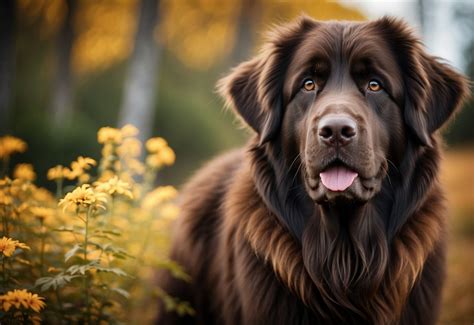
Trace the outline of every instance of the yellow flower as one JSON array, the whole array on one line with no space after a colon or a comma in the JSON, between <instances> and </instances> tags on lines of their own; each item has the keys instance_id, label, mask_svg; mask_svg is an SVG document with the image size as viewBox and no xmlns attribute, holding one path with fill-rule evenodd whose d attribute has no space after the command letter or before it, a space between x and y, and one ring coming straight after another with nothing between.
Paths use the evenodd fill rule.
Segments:
<instances>
[{"instance_id":1,"label":"yellow flower","mask_svg":"<svg viewBox=\"0 0 474 325\"><path fill-rule=\"evenodd\" d=\"M96 165L96 161L92 158L79 156L75 162L74 160L71 164L71 169L70 171L66 171L65 176L70 180L77 178L78 178L81 183L85 183L89 180L89 176L84 176L86 171L90 169L94 166Z\"/></svg>"},{"instance_id":2,"label":"yellow flower","mask_svg":"<svg viewBox=\"0 0 474 325\"><path fill-rule=\"evenodd\" d=\"M27 308L28 308L36 312L40 312L41 309L45 307L45 304L43 300L45 298L40 297L36 294L33 294L29 292L28 295L25 300L24 305L26 304Z\"/></svg>"},{"instance_id":3,"label":"yellow flower","mask_svg":"<svg viewBox=\"0 0 474 325\"><path fill-rule=\"evenodd\" d=\"M130 124L127 124L121 128L121 132L124 138L125 137L133 137L137 135L138 135L139 131L136 127Z\"/></svg>"},{"instance_id":4,"label":"yellow flower","mask_svg":"<svg viewBox=\"0 0 474 325\"><path fill-rule=\"evenodd\" d=\"M146 195L143 201L143 207L146 209L152 209L158 205L162 204L162 203L173 199L177 197L178 192L177 191L174 187L170 186L162 186L164 187L159 187Z\"/></svg>"},{"instance_id":5,"label":"yellow flower","mask_svg":"<svg viewBox=\"0 0 474 325\"><path fill-rule=\"evenodd\" d=\"M14 178L21 179L19 180L31 181L35 180L36 176L36 172L35 174L32 164L18 164L15 168L14 172L13 174Z\"/></svg>"},{"instance_id":6,"label":"yellow flower","mask_svg":"<svg viewBox=\"0 0 474 325\"><path fill-rule=\"evenodd\" d=\"M27 144L22 140L18 138L9 135L5 135L7 136L0 137L0 159L4 159L10 156L15 153L20 153L26 151L27 147Z\"/></svg>"},{"instance_id":7,"label":"yellow flower","mask_svg":"<svg viewBox=\"0 0 474 325\"><path fill-rule=\"evenodd\" d=\"M118 147L117 152L121 157L139 157L141 153L141 149L142 145L141 143L138 139L134 138L128 138L124 140L122 144Z\"/></svg>"},{"instance_id":8,"label":"yellow flower","mask_svg":"<svg viewBox=\"0 0 474 325\"><path fill-rule=\"evenodd\" d=\"M7 191L3 190L4 189L0 190L0 205L7 206L11 205L13 203L13 199L12 196L5 192Z\"/></svg>"},{"instance_id":9,"label":"yellow flower","mask_svg":"<svg viewBox=\"0 0 474 325\"><path fill-rule=\"evenodd\" d=\"M89 170L92 166L96 166L96 164L97 164L95 160L89 157L87 157L79 156L76 161L77 162L73 162L73 164L75 163L81 168L85 170Z\"/></svg>"},{"instance_id":10,"label":"yellow flower","mask_svg":"<svg viewBox=\"0 0 474 325\"><path fill-rule=\"evenodd\" d=\"M42 207L32 207L31 206L30 211L33 215L35 217L39 219L43 220L47 218L52 218L54 215L54 210L50 208Z\"/></svg>"},{"instance_id":11,"label":"yellow flower","mask_svg":"<svg viewBox=\"0 0 474 325\"><path fill-rule=\"evenodd\" d=\"M50 180L56 180L66 178L70 175L71 171L70 169L61 165L58 165L54 167L49 169L47 173L47 179Z\"/></svg>"},{"instance_id":12,"label":"yellow flower","mask_svg":"<svg viewBox=\"0 0 474 325\"><path fill-rule=\"evenodd\" d=\"M20 290L16 289L8 292L4 295L0 296L1 307L5 312L9 311L11 307L18 309L22 308L26 309L30 309L36 312L38 312L45 307L44 298L30 292L25 289Z\"/></svg>"},{"instance_id":13,"label":"yellow flower","mask_svg":"<svg viewBox=\"0 0 474 325\"><path fill-rule=\"evenodd\" d=\"M85 184L76 188L71 192L66 194L64 198L60 200L59 205L61 207L63 207L63 211L69 208L87 208L91 207L101 209L106 209L107 198L105 193L97 192L87 184Z\"/></svg>"},{"instance_id":14,"label":"yellow flower","mask_svg":"<svg viewBox=\"0 0 474 325\"><path fill-rule=\"evenodd\" d=\"M41 202L54 202L55 200L54 196L48 190L44 188L39 187L35 187L33 192L33 196L34 200Z\"/></svg>"},{"instance_id":15,"label":"yellow flower","mask_svg":"<svg viewBox=\"0 0 474 325\"><path fill-rule=\"evenodd\" d=\"M155 153L168 146L168 144L166 140L160 137L153 137L155 138L150 138L150 139L146 141L146 147L149 152Z\"/></svg>"},{"instance_id":16,"label":"yellow flower","mask_svg":"<svg viewBox=\"0 0 474 325\"><path fill-rule=\"evenodd\" d=\"M111 156L114 152L114 146L112 144L108 143L106 143L103 147L101 151L101 153L103 157L107 157Z\"/></svg>"},{"instance_id":17,"label":"yellow flower","mask_svg":"<svg viewBox=\"0 0 474 325\"><path fill-rule=\"evenodd\" d=\"M115 128L107 127L103 127L99 129L98 134L98 142L102 144L109 143L119 144L122 140L122 134L120 130Z\"/></svg>"},{"instance_id":18,"label":"yellow flower","mask_svg":"<svg viewBox=\"0 0 474 325\"><path fill-rule=\"evenodd\" d=\"M156 169L160 168L163 166L168 166L172 165L175 161L176 157L174 151L169 147L165 147L161 149L158 152L148 156L146 160L146 164L150 167Z\"/></svg>"},{"instance_id":19,"label":"yellow flower","mask_svg":"<svg viewBox=\"0 0 474 325\"><path fill-rule=\"evenodd\" d=\"M109 180L110 179L115 176L114 172L110 170L107 170L103 171L98 181L101 182L105 182Z\"/></svg>"},{"instance_id":20,"label":"yellow flower","mask_svg":"<svg viewBox=\"0 0 474 325\"><path fill-rule=\"evenodd\" d=\"M8 177L7 176L1 179L0 180L0 187L3 187L10 186L12 182L12 180Z\"/></svg>"},{"instance_id":21,"label":"yellow flower","mask_svg":"<svg viewBox=\"0 0 474 325\"><path fill-rule=\"evenodd\" d=\"M138 175L142 175L145 171L145 168L142 162L136 159L130 159L126 161L127 168L130 173Z\"/></svg>"},{"instance_id":22,"label":"yellow flower","mask_svg":"<svg viewBox=\"0 0 474 325\"><path fill-rule=\"evenodd\" d=\"M79 175L78 180L80 184L83 184L89 182L90 178L90 176L91 175L83 173L85 174L83 174Z\"/></svg>"},{"instance_id":23,"label":"yellow flower","mask_svg":"<svg viewBox=\"0 0 474 325\"><path fill-rule=\"evenodd\" d=\"M163 148L159 153L160 158L164 165L169 166L173 165L175 161L176 157L174 151L169 147Z\"/></svg>"},{"instance_id":24,"label":"yellow flower","mask_svg":"<svg viewBox=\"0 0 474 325\"><path fill-rule=\"evenodd\" d=\"M9 257L13 254L17 247L18 248L26 249L30 249L27 245L16 240L11 239L4 236L0 240L0 252L2 252L4 256Z\"/></svg>"},{"instance_id":25,"label":"yellow flower","mask_svg":"<svg viewBox=\"0 0 474 325\"><path fill-rule=\"evenodd\" d=\"M106 193L111 195L115 195L116 194L125 196L131 199L133 199L133 197L130 184L121 180L116 176L113 177L106 182L97 182L93 185L96 185L95 190L99 192Z\"/></svg>"}]
</instances>

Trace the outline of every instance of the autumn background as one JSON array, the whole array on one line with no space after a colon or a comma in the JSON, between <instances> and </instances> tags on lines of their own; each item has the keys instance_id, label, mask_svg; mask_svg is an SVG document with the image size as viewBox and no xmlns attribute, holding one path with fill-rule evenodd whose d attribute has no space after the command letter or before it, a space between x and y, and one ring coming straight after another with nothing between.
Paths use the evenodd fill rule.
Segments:
<instances>
[{"instance_id":1,"label":"autumn background","mask_svg":"<svg viewBox=\"0 0 474 325\"><path fill-rule=\"evenodd\" d=\"M80 156L92 157L99 163L103 159L105 142L97 143L97 130L104 126L121 127L128 123L135 125L141 133L132 136L142 141L157 136L165 138L176 154L176 161L173 166L160 171L152 184L180 186L200 165L215 154L244 143L250 134L241 128L232 114L222 108L224 102L214 93L215 82L233 66L255 53L262 41L263 32L274 24L290 20L303 12L318 19L347 19L364 20L386 14L401 15L414 25L430 49L439 49L437 55L445 55L457 69L474 79L474 5L469 1L418 0L392 1L342 1L202 0L1 0L0 5L0 137L9 134L23 139L28 145L28 151L11 157L10 168L19 163L33 163L36 173L36 184L55 192L57 184L47 179L47 171L58 164L66 166ZM472 98L445 132L447 154L443 166L442 180L447 186L451 217L448 279L444 299L442 324L471 324L474 320L474 266L472 262L474 245L474 131L474 102ZM129 290L134 286L130 282L120 280ZM125 304L140 315L135 304ZM30 286L31 291L39 293L41 288ZM136 158L145 158L145 149ZM143 298L152 296L134 292ZM148 307L153 308L154 301L148 301ZM123 239L122 244L127 245L131 242ZM99 180L102 172L96 172Z\"/></svg>"}]
</instances>

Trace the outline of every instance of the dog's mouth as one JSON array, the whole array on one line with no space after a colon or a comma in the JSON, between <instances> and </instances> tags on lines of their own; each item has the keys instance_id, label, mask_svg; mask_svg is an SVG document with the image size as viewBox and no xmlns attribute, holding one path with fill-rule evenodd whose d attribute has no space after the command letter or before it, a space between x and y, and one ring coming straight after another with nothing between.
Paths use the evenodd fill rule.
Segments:
<instances>
[{"instance_id":1,"label":"dog's mouth","mask_svg":"<svg viewBox=\"0 0 474 325\"><path fill-rule=\"evenodd\" d=\"M317 203L321 203L335 201L341 199L352 201L366 202L376 194L380 189L384 173L381 165L376 175L369 177L362 176L368 173L362 173L354 167L338 159L336 159L318 170L308 171L305 178L305 181L309 196Z\"/></svg>"},{"instance_id":2,"label":"dog's mouth","mask_svg":"<svg viewBox=\"0 0 474 325\"><path fill-rule=\"evenodd\" d=\"M328 167L319 174L322 184L329 190L335 192L340 192L344 191L352 185L354 181L358 176L358 173L347 167L341 164Z\"/></svg>"}]
</instances>

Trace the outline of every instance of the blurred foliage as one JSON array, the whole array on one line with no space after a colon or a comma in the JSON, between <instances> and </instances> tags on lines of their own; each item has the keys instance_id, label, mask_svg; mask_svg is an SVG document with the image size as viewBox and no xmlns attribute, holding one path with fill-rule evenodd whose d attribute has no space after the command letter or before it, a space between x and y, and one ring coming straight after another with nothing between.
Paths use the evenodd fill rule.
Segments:
<instances>
[{"instance_id":1,"label":"blurred foliage","mask_svg":"<svg viewBox=\"0 0 474 325\"><path fill-rule=\"evenodd\" d=\"M195 313L188 302L178 300L152 284L156 269L165 267L176 277L189 281L189 276L182 271L179 265L167 259L169 240L169 224L179 213L174 201L178 192L171 186L153 187L157 174L163 167L172 165L175 160L174 152L163 138L151 138L146 143L146 158L144 164L139 161L143 148L137 139L138 129L128 125L120 129L100 128L97 141L102 145L100 161L80 156L67 167L59 165L48 170L47 178L56 184L56 198L51 192L34 184L37 175L31 164L10 165L11 156L26 150L26 142L12 136L0 137L0 160L2 167L0 178L0 216L1 220L0 259L1 268L0 303L0 322L7 324L30 323L65 324L114 324L126 322L136 324L151 323L156 316L154 312L159 297L165 301L167 308L182 314Z\"/></svg>"}]
</instances>

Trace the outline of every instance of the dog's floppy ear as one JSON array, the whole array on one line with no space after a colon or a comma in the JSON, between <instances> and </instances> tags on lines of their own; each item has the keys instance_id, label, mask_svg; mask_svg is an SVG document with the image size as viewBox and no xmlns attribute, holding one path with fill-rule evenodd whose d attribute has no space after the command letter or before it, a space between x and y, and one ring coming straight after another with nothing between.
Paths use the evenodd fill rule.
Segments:
<instances>
[{"instance_id":1,"label":"dog's floppy ear","mask_svg":"<svg viewBox=\"0 0 474 325\"><path fill-rule=\"evenodd\" d=\"M387 42L394 54L400 67L404 84L405 99L404 108L404 115L405 121L410 130L415 134L421 144L427 146L431 146L431 135L445 123L459 106L468 93L468 83L464 76L456 72L449 66L426 54L421 43L406 23L400 20L388 17L384 17L374 22L374 26Z\"/></svg>"},{"instance_id":2,"label":"dog's floppy ear","mask_svg":"<svg viewBox=\"0 0 474 325\"><path fill-rule=\"evenodd\" d=\"M258 133L260 145L266 143L276 135L280 127L283 114L283 107L282 88L287 69L295 49L308 31L315 27L317 22L303 15L295 22L285 26L277 28L271 32L261 52L256 58L238 65L229 75L218 82L218 91L251 128Z\"/></svg>"}]
</instances>

